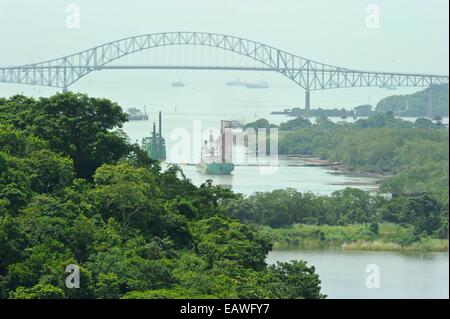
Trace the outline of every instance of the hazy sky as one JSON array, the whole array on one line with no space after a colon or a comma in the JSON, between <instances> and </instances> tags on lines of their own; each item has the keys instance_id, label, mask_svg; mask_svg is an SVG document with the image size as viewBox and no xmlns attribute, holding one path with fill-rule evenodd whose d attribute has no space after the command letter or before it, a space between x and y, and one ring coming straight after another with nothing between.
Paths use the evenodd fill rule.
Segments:
<instances>
[{"instance_id":1,"label":"hazy sky","mask_svg":"<svg viewBox=\"0 0 450 319\"><path fill-rule=\"evenodd\" d=\"M0 0L0 65L8 65L38 62L76 52L106 42L134 35L167 31L196 31L217 32L244 37L271 45L295 54L322 62L359 69L448 74L449 34L448 0L285 0L166 0L162 1L136 0L121 1L111 0ZM66 25L66 5L74 3L80 7L80 29L69 29ZM367 28L367 4L376 4L380 9L380 28ZM8 92L14 88L8 83ZM0 83L0 93L3 91Z\"/></svg>"}]
</instances>

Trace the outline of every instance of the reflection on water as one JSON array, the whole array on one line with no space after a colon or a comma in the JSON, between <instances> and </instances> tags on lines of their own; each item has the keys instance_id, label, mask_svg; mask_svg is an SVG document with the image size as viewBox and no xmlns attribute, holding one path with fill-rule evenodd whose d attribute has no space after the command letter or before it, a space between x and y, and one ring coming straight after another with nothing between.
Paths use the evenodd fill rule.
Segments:
<instances>
[{"instance_id":1,"label":"reflection on water","mask_svg":"<svg viewBox=\"0 0 450 319\"><path fill-rule=\"evenodd\" d=\"M208 179L212 179L215 185L229 185L234 191L248 195L258 191L268 191L290 187L302 192L311 192L325 195L346 187L351 186L366 190L376 190L375 179L371 178L355 177L351 177L340 175L331 175L326 169L318 167L286 166L281 166L275 167L276 171L272 174L263 174L258 166L236 166L233 175L228 176L208 175L204 175L197 171L194 165L180 165L187 177L190 178L195 185L199 185Z\"/></svg>"},{"instance_id":2,"label":"reflection on water","mask_svg":"<svg viewBox=\"0 0 450 319\"><path fill-rule=\"evenodd\" d=\"M322 282L322 292L330 298L449 298L449 253L415 253L381 252L326 250L296 250L275 250L269 253L267 261L270 265L278 261L283 262L293 260L305 260L316 268ZM380 288L366 288L366 278L370 274L366 272L366 267L372 264L378 265L380 274Z\"/></svg>"}]
</instances>

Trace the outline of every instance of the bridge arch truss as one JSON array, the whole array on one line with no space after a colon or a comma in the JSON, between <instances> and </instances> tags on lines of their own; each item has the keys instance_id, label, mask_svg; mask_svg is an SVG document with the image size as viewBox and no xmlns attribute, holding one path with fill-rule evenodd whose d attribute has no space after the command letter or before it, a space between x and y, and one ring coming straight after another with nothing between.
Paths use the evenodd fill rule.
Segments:
<instances>
[{"instance_id":1,"label":"bridge arch truss","mask_svg":"<svg viewBox=\"0 0 450 319\"><path fill-rule=\"evenodd\" d=\"M67 56L39 63L5 67L0 67L0 82L39 85L61 88L65 90L71 85L85 76L94 71L105 69L109 63L127 55L144 50L165 46L178 45L194 45L214 47L240 54L261 63L262 70L279 72L306 90L309 100L309 91L338 88L399 86L424 87L443 84L448 84L448 76L441 75L387 72L374 72L350 69L318 62L298 56L262 43L238 37L222 34L199 32L166 32L134 36L107 43Z\"/></svg>"}]
</instances>

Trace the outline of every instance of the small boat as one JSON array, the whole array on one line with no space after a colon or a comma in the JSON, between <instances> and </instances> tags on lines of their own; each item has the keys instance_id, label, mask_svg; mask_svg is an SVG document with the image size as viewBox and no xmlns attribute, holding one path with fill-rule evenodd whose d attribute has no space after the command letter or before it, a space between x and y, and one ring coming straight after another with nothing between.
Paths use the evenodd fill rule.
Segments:
<instances>
[{"instance_id":1,"label":"small boat","mask_svg":"<svg viewBox=\"0 0 450 319\"><path fill-rule=\"evenodd\" d=\"M126 110L127 116L129 121L133 121L148 120L149 118L149 117L146 112L145 108L144 106L144 111L141 110L137 108L131 107L133 108L129 108Z\"/></svg>"},{"instance_id":2,"label":"small boat","mask_svg":"<svg viewBox=\"0 0 450 319\"><path fill-rule=\"evenodd\" d=\"M172 82L171 86L174 87L184 87L185 85L183 81L179 80L178 81Z\"/></svg>"},{"instance_id":3,"label":"small boat","mask_svg":"<svg viewBox=\"0 0 450 319\"><path fill-rule=\"evenodd\" d=\"M390 86L386 85L387 86L379 86L379 88L390 90L394 90L398 89L394 86Z\"/></svg>"},{"instance_id":4,"label":"small boat","mask_svg":"<svg viewBox=\"0 0 450 319\"><path fill-rule=\"evenodd\" d=\"M236 80L227 82L226 85L229 86L246 86L246 83L241 81L242 80L238 79Z\"/></svg>"},{"instance_id":5,"label":"small boat","mask_svg":"<svg viewBox=\"0 0 450 319\"><path fill-rule=\"evenodd\" d=\"M265 89L269 88L268 84L263 80L253 83L246 83L246 88L252 88L261 89Z\"/></svg>"}]
</instances>

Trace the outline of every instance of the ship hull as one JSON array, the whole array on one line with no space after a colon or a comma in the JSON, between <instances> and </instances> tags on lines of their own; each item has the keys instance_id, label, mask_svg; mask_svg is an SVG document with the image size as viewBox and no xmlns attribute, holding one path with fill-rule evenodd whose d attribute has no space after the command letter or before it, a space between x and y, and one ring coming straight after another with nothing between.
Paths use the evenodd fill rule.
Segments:
<instances>
[{"instance_id":1,"label":"ship hull","mask_svg":"<svg viewBox=\"0 0 450 319\"><path fill-rule=\"evenodd\" d=\"M150 158L159 161L165 161L166 159L166 153L165 142L164 138L160 138L159 135L155 140L157 141L155 142L154 143L152 137L150 137L144 138L142 148L147 154Z\"/></svg>"},{"instance_id":2,"label":"ship hull","mask_svg":"<svg viewBox=\"0 0 450 319\"><path fill-rule=\"evenodd\" d=\"M202 163L198 165L197 164L197 168L201 173L211 175L230 175L234 169L234 164L232 163L212 163L204 164L206 163Z\"/></svg>"},{"instance_id":3,"label":"ship hull","mask_svg":"<svg viewBox=\"0 0 450 319\"><path fill-rule=\"evenodd\" d=\"M267 83L263 81L255 83L248 83L246 84L246 88L251 89L268 89L269 87Z\"/></svg>"}]
</instances>

